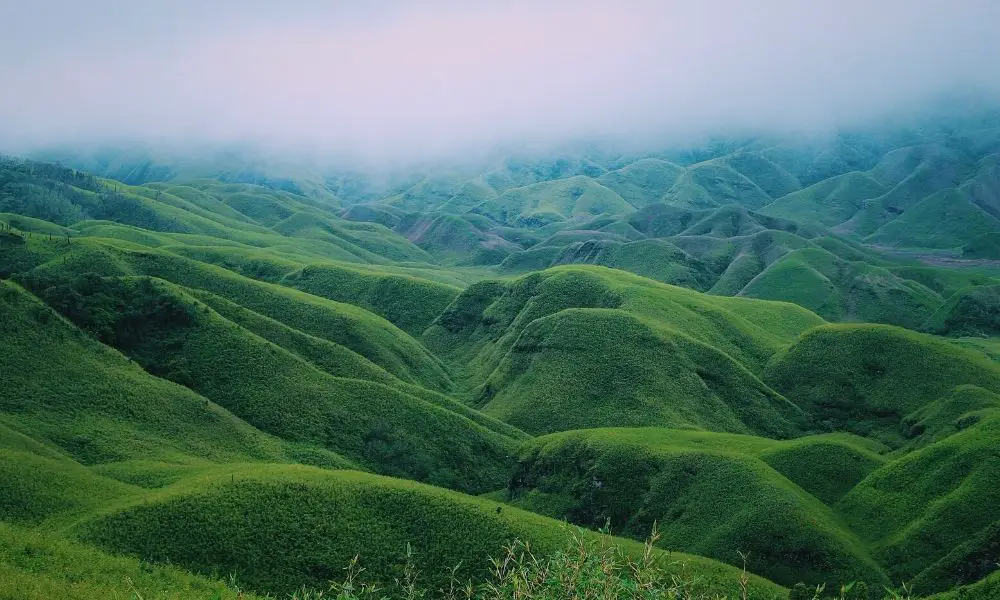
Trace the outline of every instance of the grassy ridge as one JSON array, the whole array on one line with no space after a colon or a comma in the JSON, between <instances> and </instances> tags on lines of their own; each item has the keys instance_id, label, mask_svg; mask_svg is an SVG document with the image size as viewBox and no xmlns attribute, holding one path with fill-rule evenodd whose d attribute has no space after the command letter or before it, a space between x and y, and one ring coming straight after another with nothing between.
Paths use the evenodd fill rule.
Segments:
<instances>
[{"instance_id":1,"label":"grassy ridge","mask_svg":"<svg viewBox=\"0 0 1000 600\"><path fill-rule=\"evenodd\" d=\"M510 282L484 282L468 288L423 336L426 342L443 356L465 361L462 384L485 411L534 432L558 431L583 426L663 424L688 425L742 432L763 430L775 435L789 435L798 411L754 376L770 355L804 329L822 322L816 315L785 305L749 300L712 297L599 267L557 267Z\"/></svg>"},{"instance_id":2,"label":"grassy ridge","mask_svg":"<svg viewBox=\"0 0 1000 600\"><path fill-rule=\"evenodd\" d=\"M806 332L794 345L772 358L763 380L804 409L812 418L817 428L847 431L876 438L894 446L919 443L925 436L936 437L957 431L962 424L952 408L927 413L935 403L947 402L947 396L960 386L972 385L994 393L1000 390L1000 367L984 358L932 337L888 326L866 325L826 325ZM829 356L838 356L835 362Z\"/></svg>"},{"instance_id":3,"label":"grassy ridge","mask_svg":"<svg viewBox=\"0 0 1000 600\"><path fill-rule=\"evenodd\" d=\"M130 552L151 560L173 562L205 573L219 567L223 572L235 572L240 581L256 590L287 593L302 585L324 586L327 580L338 577L334 565L345 565L358 553L370 579L385 583L402 574L391 567L404 563L407 541L414 544L414 559L424 585L431 589L447 584L453 567L460 564L456 577L484 580L491 556L500 556L503 546L517 539L530 543L537 553L548 553L562 547L572 531L558 522L492 502L405 481L349 472L327 472L306 468L252 467L193 479L150 495L144 502L127 504L101 514L78 528L81 536L106 548ZM701 587L733 592L738 589L734 570L709 560L679 555L672 558L684 561L699 576ZM750 582L756 598L780 598L785 594L780 588L756 578ZM640 549L621 541L632 552Z\"/></svg>"},{"instance_id":4,"label":"grassy ridge","mask_svg":"<svg viewBox=\"0 0 1000 600\"><path fill-rule=\"evenodd\" d=\"M411 335L419 335L444 309L461 292L459 288L404 276L329 264L308 266L287 275L281 280L283 284L326 298L363 307L383 317Z\"/></svg>"},{"instance_id":5,"label":"grassy ridge","mask_svg":"<svg viewBox=\"0 0 1000 600\"><path fill-rule=\"evenodd\" d=\"M800 581L811 583L862 580L877 584L888 582L881 570L870 558L863 544L842 525L833 511L767 464L770 460L780 465L791 477L817 489L818 477L809 470L823 471L826 476L844 475L857 481L882 462L864 443L845 437L776 442L755 437L658 429L606 429L563 433L542 437L526 445L509 493L516 505L592 527L609 521L613 531L638 538L655 521L659 523L663 547L702 554L737 565L742 561L736 550L750 553L750 569L788 586ZM866 458L853 473L844 473L840 458ZM812 465L817 444L838 452Z\"/></svg>"},{"instance_id":6,"label":"grassy ridge","mask_svg":"<svg viewBox=\"0 0 1000 600\"><path fill-rule=\"evenodd\" d=\"M7 390L0 403L4 423L10 428L51 445L79 461L88 464L138 458L200 457L215 460L282 460L287 455L280 441L260 433L232 414L184 387L152 377L131 361L74 328L44 304L13 284L1 283L0 290L3 317L0 321L5 341L0 369Z\"/></svg>"},{"instance_id":7,"label":"grassy ridge","mask_svg":"<svg viewBox=\"0 0 1000 600\"><path fill-rule=\"evenodd\" d=\"M458 414L388 386L370 382L333 377L291 353L238 326L186 294L183 289L154 279L83 278L42 290L42 295L54 302L68 294L76 294L81 305L63 308L77 324L130 355L149 372L179 383L226 408L260 430L299 444L312 444L335 451L379 471L476 491L486 491L501 486L513 448L512 441ZM446 447L434 441L450 440Z\"/></svg>"},{"instance_id":8,"label":"grassy ridge","mask_svg":"<svg viewBox=\"0 0 1000 600\"><path fill-rule=\"evenodd\" d=\"M236 593L221 582L197 576L176 567L146 564L136 559L110 555L91 546L67 540L51 533L0 523L0 580L5 583L0 595L4 600L48 600L54 598L72 598L78 600L105 600L112 598L140 597L149 600L204 600L215 598L222 600L253 599L257 596Z\"/></svg>"},{"instance_id":9,"label":"grassy ridge","mask_svg":"<svg viewBox=\"0 0 1000 600\"><path fill-rule=\"evenodd\" d=\"M32 276L43 278L61 278L73 273L94 272L106 275L126 275L141 274L160 278L188 288L199 289L218 295L254 311L292 326L302 331L344 346L358 353L402 379L437 389L448 388L448 377L435 357L408 335L380 317L360 307L331 301L282 286L250 279L224 269L158 250L131 246L121 243L109 244L94 240L84 240L70 245L45 244L32 253L37 261L52 258L34 269Z\"/></svg>"},{"instance_id":10,"label":"grassy ridge","mask_svg":"<svg viewBox=\"0 0 1000 600\"><path fill-rule=\"evenodd\" d=\"M996 455L1000 430L1000 416L994 411L978 416L967 429L888 464L872 473L841 500L837 507L851 526L873 547L874 551L898 578L919 573L915 581L921 585L920 594L945 590L960 582L974 581L993 570L990 561L996 558L996 535L987 531L1000 517L1000 495L995 484L999 462ZM969 558L980 552L983 559L974 575L963 572L975 565L948 556L952 551Z\"/></svg>"}]
</instances>

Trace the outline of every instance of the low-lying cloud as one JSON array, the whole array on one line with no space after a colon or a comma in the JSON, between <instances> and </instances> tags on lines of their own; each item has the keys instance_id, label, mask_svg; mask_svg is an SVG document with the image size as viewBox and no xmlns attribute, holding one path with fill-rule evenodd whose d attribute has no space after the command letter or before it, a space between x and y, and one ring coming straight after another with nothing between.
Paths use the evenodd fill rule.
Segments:
<instances>
[{"instance_id":1,"label":"low-lying cloud","mask_svg":"<svg viewBox=\"0 0 1000 600\"><path fill-rule=\"evenodd\" d=\"M549 143L589 136L641 138L699 133L738 127L819 130L900 109L940 91L974 86L994 90L1000 88L1000 40L993 30L1000 19L1000 4L994 0L709 0L447 1L411 2L233 1L36 0L6 4L0 26L0 146L23 147L62 143L140 140L255 143L389 158L455 152L510 142Z\"/></svg>"}]
</instances>

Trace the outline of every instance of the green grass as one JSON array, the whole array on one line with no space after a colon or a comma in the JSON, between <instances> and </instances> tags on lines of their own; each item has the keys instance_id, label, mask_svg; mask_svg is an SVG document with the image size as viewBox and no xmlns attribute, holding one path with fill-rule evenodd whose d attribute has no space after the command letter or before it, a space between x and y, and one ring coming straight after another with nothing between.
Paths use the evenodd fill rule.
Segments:
<instances>
[{"instance_id":1,"label":"green grass","mask_svg":"<svg viewBox=\"0 0 1000 600\"><path fill-rule=\"evenodd\" d=\"M258 429L290 442L323 447L378 471L480 492L502 486L513 449L513 441L459 414L383 384L335 377L226 319L179 288L158 280L80 278L67 285L81 300L64 310L78 325L128 354L149 372L182 385L228 409ZM41 294L52 302L65 293L62 288L48 287Z\"/></svg>"},{"instance_id":2,"label":"green grass","mask_svg":"<svg viewBox=\"0 0 1000 600\"><path fill-rule=\"evenodd\" d=\"M510 225L535 226L577 218L605 214L623 215L634 211L633 206L613 191L584 175L543 182L509 190L497 197L485 200L474 208L474 212L485 215L498 222Z\"/></svg>"},{"instance_id":3,"label":"green grass","mask_svg":"<svg viewBox=\"0 0 1000 600\"><path fill-rule=\"evenodd\" d=\"M1000 492L995 484L1000 461L996 460L1000 418L995 410L967 428L943 440L889 463L866 478L838 503L837 509L897 578L919 573L916 579L923 587L916 592L929 593L944 590L960 581L963 562L947 558L951 551L970 557L977 551L987 551L989 544L995 545L995 536L979 534L1000 518Z\"/></svg>"},{"instance_id":4,"label":"green grass","mask_svg":"<svg viewBox=\"0 0 1000 600\"><path fill-rule=\"evenodd\" d=\"M111 555L87 545L67 540L54 534L0 523L0 579L3 583L0 596L4 600L50 600L54 598L71 598L75 600L132 600L138 598L149 600L253 600L256 596L237 593L220 581L197 576L173 566L147 564L136 559Z\"/></svg>"},{"instance_id":5,"label":"green grass","mask_svg":"<svg viewBox=\"0 0 1000 600\"><path fill-rule=\"evenodd\" d=\"M888 583L880 567L869 557L863 544L845 527L833 511L803 489L795 479L821 492L829 492L818 479L827 476L844 476L845 483L860 480L883 461L861 442L845 436L778 442L755 437L656 429L609 429L560 433L540 438L526 445L509 493L514 504L594 528L608 520L614 532L640 539L655 520L662 534L661 547L706 555L733 564L742 564L738 550L749 554L748 568L784 585L862 580L872 584ZM864 459L862 464L849 466L837 464L839 458ZM772 462L790 474L791 480L771 466Z\"/></svg>"},{"instance_id":6,"label":"green grass","mask_svg":"<svg viewBox=\"0 0 1000 600\"><path fill-rule=\"evenodd\" d=\"M514 244L493 233L487 233L478 228L470 219L451 214L427 215L413 213L403 219L396 229L406 235L409 239L432 255L446 262L468 265L498 264L512 251L521 249Z\"/></svg>"},{"instance_id":7,"label":"green grass","mask_svg":"<svg viewBox=\"0 0 1000 600\"><path fill-rule=\"evenodd\" d=\"M675 183L662 199L664 203L687 208L697 209L712 208L733 203L740 204L752 209L763 206L771 202L772 198L753 181L720 161L707 161L690 167L678 177Z\"/></svg>"},{"instance_id":8,"label":"green grass","mask_svg":"<svg viewBox=\"0 0 1000 600\"><path fill-rule=\"evenodd\" d=\"M706 265L666 240L650 239L624 243L616 242L605 242L589 240L585 242L574 244L562 250L550 264L541 265L541 268L563 264L592 264L622 270L665 283L703 291L709 288L714 278ZM535 252L534 248L526 252Z\"/></svg>"},{"instance_id":9,"label":"green grass","mask_svg":"<svg viewBox=\"0 0 1000 600\"><path fill-rule=\"evenodd\" d=\"M286 275L280 283L324 298L363 307L383 317L411 335L420 335L460 292L460 288L407 276L379 272L373 269L362 269L332 264L317 264L308 266Z\"/></svg>"},{"instance_id":10,"label":"green grass","mask_svg":"<svg viewBox=\"0 0 1000 600\"><path fill-rule=\"evenodd\" d=\"M886 190L884 186L866 173L852 172L824 180L813 185L780 198L757 210L762 214L790 219L802 223L812 223L828 227L834 226L848 220L862 208L864 201L881 196Z\"/></svg>"},{"instance_id":11,"label":"green grass","mask_svg":"<svg viewBox=\"0 0 1000 600\"><path fill-rule=\"evenodd\" d=\"M743 151L731 154L719 160L751 180L772 198L780 198L799 190L801 185L797 178L785 169L758 152Z\"/></svg>"},{"instance_id":12,"label":"green grass","mask_svg":"<svg viewBox=\"0 0 1000 600\"><path fill-rule=\"evenodd\" d=\"M459 580L483 581L489 573L489 557L502 556L504 547L517 539L528 544L542 556L563 548L573 531L554 520L488 501L415 483L352 472L328 472L302 467L259 467L235 469L188 480L151 494L144 499L112 507L76 527L81 537L106 549L131 553L152 561L182 565L197 572L234 573L241 586L276 593L288 593L302 586L325 587L329 580L340 578L340 568L358 554L368 580L385 584L403 576L397 567L405 562L408 541L412 544L414 565L424 586L432 590L448 584L454 566ZM675 554L670 559L685 562L704 588L735 593L738 589L738 572L710 560ZM760 598L781 598L785 592L772 584L753 577L751 587ZM639 554L642 547L618 540L628 552Z\"/></svg>"},{"instance_id":13,"label":"green grass","mask_svg":"<svg viewBox=\"0 0 1000 600\"><path fill-rule=\"evenodd\" d=\"M787 253L757 275L740 291L741 295L765 299L793 302L811 310L831 321L859 321L876 322L918 328L942 305L942 298L932 290L916 281L905 279L884 268L857 261L846 261L825 250L817 248L807 248Z\"/></svg>"},{"instance_id":14,"label":"green grass","mask_svg":"<svg viewBox=\"0 0 1000 600\"><path fill-rule=\"evenodd\" d=\"M648 158L636 161L619 169L605 174L598 178L597 182L615 192L636 209L640 209L645 206L659 201L663 196L674 184L684 169L672 163L658 159Z\"/></svg>"},{"instance_id":15,"label":"green grass","mask_svg":"<svg viewBox=\"0 0 1000 600\"><path fill-rule=\"evenodd\" d=\"M223 461L248 460L282 460L286 455L281 442L256 430L217 405L185 388L149 375L136 364L79 331L45 305L13 284L1 283L0 289L3 317L0 321L4 342L0 373L6 390L0 401L0 417L7 427L37 439L86 464L108 462L136 458L159 459L184 456Z\"/></svg>"},{"instance_id":16,"label":"green grass","mask_svg":"<svg viewBox=\"0 0 1000 600\"><path fill-rule=\"evenodd\" d=\"M956 293L933 314L926 321L923 325L925 329L939 334L955 336L975 336L986 337L1000 334L1000 285L991 285L966 288Z\"/></svg>"},{"instance_id":17,"label":"green grass","mask_svg":"<svg viewBox=\"0 0 1000 600\"><path fill-rule=\"evenodd\" d=\"M762 380L810 414L815 428L851 432L881 440L893 446L909 444L927 434L933 436L957 429L959 423L933 420L918 426L932 403L947 402L947 398L958 386L973 385L994 393L1000 392L1000 366L975 353L964 350L939 339L894 327L874 325L826 325L807 331L790 347L774 356ZM948 409L941 414L952 414Z\"/></svg>"},{"instance_id":18,"label":"green grass","mask_svg":"<svg viewBox=\"0 0 1000 600\"><path fill-rule=\"evenodd\" d=\"M307 333L347 347L404 380L439 389L448 388L448 377L436 358L411 337L380 317L362 308L329 300L278 285L254 280L224 269L158 250L82 242L70 246L69 254L39 266L33 273L45 277L62 277L66 274L93 271L108 275L127 274L142 274L160 278L185 287L210 292ZM100 253L100 262L95 262L94 253Z\"/></svg>"},{"instance_id":19,"label":"green grass","mask_svg":"<svg viewBox=\"0 0 1000 600\"><path fill-rule=\"evenodd\" d=\"M755 377L769 356L805 329L823 322L815 315L789 305L709 296L600 267L558 267L507 283L481 283L467 289L423 336L431 348L466 368L459 378L473 401L488 413L532 433L611 425L647 425L692 426L740 432L766 431L773 435L790 435L799 412Z\"/></svg>"},{"instance_id":20,"label":"green grass","mask_svg":"<svg viewBox=\"0 0 1000 600\"><path fill-rule=\"evenodd\" d=\"M911 207L898 217L888 222L865 239L869 242L893 246L947 249L965 247L968 241L991 235L1000 235L1000 221L972 203L962 191L950 188L927 197Z\"/></svg>"},{"instance_id":21,"label":"green grass","mask_svg":"<svg viewBox=\"0 0 1000 600\"><path fill-rule=\"evenodd\" d=\"M997 543L996 438L1000 425L1000 370L990 245L999 213L995 118L934 129L774 145L770 140L712 140L700 147L660 153L506 157L450 171L372 176L230 156L165 164L155 152L138 159L102 149L90 162L98 175L116 174L134 185L95 178L63 167L0 158L0 511L0 597L228 597L216 579L237 571L236 586L287 594L303 585L326 589L355 555L390 597L398 594L409 542L431 598L460 561L460 574L488 587L490 558L511 559L518 538L537 554L498 580L527 597L565 597L569 588L626 592L637 576L624 556L583 559L582 545L566 546L573 529L502 503L509 488L522 508L641 538L659 521L661 548L696 552L738 566L749 549L748 567L783 583L912 582L920 595L962 589L992 600ZM694 578L713 591L741 598L740 572L709 559L656 553L665 598ZM824 321L877 321L949 335L949 340L881 325L827 325ZM440 488L335 469L367 470L433 483ZM755 579L758 596L783 599L788 591ZM641 555L642 546L616 539L629 558ZM104 553L134 552L144 563ZM170 562L211 578L159 566ZM584 545L611 539L585 533Z\"/></svg>"},{"instance_id":22,"label":"green grass","mask_svg":"<svg viewBox=\"0 0 1000 600\"><path fill-rule=\"evenodd\" d=\"M965 245L962 250L963 258L976 259L981 259L1000 260L1000 232L991 232L980 235L974 238Z\"/></svg>"}]
</instances>

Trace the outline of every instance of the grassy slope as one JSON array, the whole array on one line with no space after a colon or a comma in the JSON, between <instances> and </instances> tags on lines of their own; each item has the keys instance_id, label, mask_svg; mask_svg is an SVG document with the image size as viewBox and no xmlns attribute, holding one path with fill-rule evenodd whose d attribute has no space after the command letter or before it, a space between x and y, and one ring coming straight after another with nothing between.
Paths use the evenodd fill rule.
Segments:
<instances>
[{"instance_id":1,"label":"grassy slope","mask_svg":"<svg viewBox=\"0 0 1000 600\"><path fill-rule=\"evenodd\" d=\"M162 306L173 303L173 314L186 309L187 317L172 316L160 327L110 336L107 342L116 344L149 371L183 385L226 408L259 429L295 443L320 446L343 454L375 470L480 492L496 488L503 482L513 448L513 441L441 406L379 383L335 377L232 322L187 295L183 289L158 280L110 278L96 282L76 280L70 284L86 308L70 313L81 327L91 331L121 331L131 318L146 324L155 323ZM126 315L105 323L109 309ZM42 295L54 295L53 288L47 288Z\"/></svg>"},{"instance_id":2,"label":"grassy slope","mask_svg":"<svg viewBox=\"0 0 1000 600\"><path fill-rule=\"evenodd\" d=\"M662 160L649 158L636 161L619 169L605 174L598 178L597 182L617 193L632 206L638 209L658 201L673 185L684 169L672 163Z\"/></svg>"},{"instance_id":3,"label":"grassy slope","mask_svg":"<svg viewBox=\"0 0 1000 600\"><path fill-rule=\"evenodd\" d=\"M322 585L329 579L338 577L337 565L345 565L358 554L369 578L385 583L400 574L392 568L404 561L407 542L414 544L414 559L425 584L432 588L446 584L452 567L459 565L458 578L483 578L489 569L488 557L499 555L504 545L518 538L543 554L561 547L571 531L559 522L492 502L415 483L352 472L328 472L302 467L247 467L192 479L155 493L145 499L109 509L78 528L82 537L107 548L130 552L150 560L167 561L207 573L217 567L226 572L235 572L240 580L254 589L282 593L303 585ZM721 583L721 576L733 577L733 570L706 559L676 555L701 576L702 586L717 586L736 592L731 582ZM752 585L761 598L783 597L780 588L754 578Z\"/></svg>"},{"instance_id":4,"label":"grassy slope","mask_svg":"<svg viewBox=\"0 0 1000 600\"><path fill-rule=\"evenodd\" d=\"M918 592L927 593L945 590L961 580L962 570L974 565L949 559L949 553L957 549L960 555L970 557L980 550L996 556L995 537L981 533L1000 519L1000 492L995 484L1000 464L996 456L1000 433L1000 417L995 410L977 423L941 441L889 463L866 478L836 505L848 522L870 545L897 578L927 571L916 579L922 585ZM986 570L977 574L977 579L991 570L986 565L979 565Z\"/></svg>"},{"instance_id":5,"label":"grassy slope","mask_svg":"<svg viewBox=\"0 0 1000 600\"><path fill-rule=\"evenodd\" d=\"M764 381L793 401L812 417L815 427L846 431L873 437L895 446L910 445L956 431L963 415L947 405L963 406L963 402L951 403L948 396L961 385L972 385L992 393L1000 392L1000 367L981 356L932 337L889 326L869 325L826 325L805 332L790 348L775 355L766 369ZM929 411L936 404L940 410Z\"/></svg>"},{"instance_id":6,"label":"grassy slope","mask_svg":"<svg viewBox=\"0 0 1000 600\"><path fill-rule=\"evenodd\" d=\"M818 182L811 186L779 198L758 210L762 214L790 219L803 223L813 223L829 227L834 226L847 220L863 207L863 201L881 196L886 191L884 186L866 173L852 172Z\"/></svg>"},{"instance_id":7,"label":"grassy slope","mask_svg":"<svg viewBox=\"0 0 1000 600\"><path fill-rule=\"evenodd\" d=\"M721 161L715 160L693 165L680 175L673 186L664 196L662 202L677 206L697 209L704 208L712 208L732 203L740 204L752 209L771 203L772 198L754 182Z\"/></svg>"},{"instance_id":8,"label":"grassy slope","mask_svg":"<svg viewBox=\"0 0 1000 600\"><path fill-rule=\"evenodd\" d=\"M822 248L805 248L787 253L757 275L740 291L740 295L796 303L832 321L863 321L887 323L917 328L943 303L940 296L920 283L900 277L887 269L859 261L847 261Z\"/></svg>"},{"instance_id":9,"label":"grassy slope","mask_svg":"<svg viewBox=\"0 0 1000 600\"><path fill-rule=\"evenodd\" d=\"M308 266L285 276L280 283L326 298L363 307L383 317L411 335L419 335L444 309L461 292L460 288L411 277L379 272L373 269L361 269L329 264L321 264Z\"/></svg>"},{"instance_id":10,"label":"grassy slope","mask_svg":"<svg viewBox=\"0 0 1000 600\"><path fill-rule=\"evenodd\" d=\"M1000 335L1000 285L987 285L963 289L956 293L933 314L926 321L923 325L925 329L940 334L958 336L991 336Z\"/></svg>"},{"instance_id":11,"label":"grassy slope","mask_svg":"<svg viewBox=\"0 0 1000 600\"><path fill-rule=\"evenodd\" d=\"M4 584L0 596L4 600L50 600L54 598L71 598L75 600L102 600L140 597L146 600L187 600L216 598L220 600L253 600L257 596L236 593L221 582L198 576L171 566L151 566L136 559L114 556L87 545L67 540L54 534L0 523L0 579Z\"/></svg>"},{"instance_id":12,"label":"grassy slope","mask_svg":"<svg viewBox=\"0 0 1000 600\"><path fill-rule=\"evenodd\" d=\"M508 283L486 282L469 287L424 335L425 341L442 355L467 362L463 384L487 412L535 433L591 426L668 424L672 426L690 425L734 431L766 431L779 436L792 432L797 411L753 376L773 352L804 329L821 322L815 315L788 305L708 296L601 267L558 267Z\"/></svg>"},{"instance_id":13,"label":"grassy slope","mask_svg":"<svg viewBox=\"0 0 1000 600\"><path fill-rule=\"evenodd\" d=\"M864 580L870 583L886 583L885 576L868 555L863 544L842 525L833 511L804 490L808 487L832 501L884 462L865 442L846 436L823 436L780 443L756 437L659 429L611 429L570 432L545 436L525 446L510 492L517 505L594 528L609 520L614 532L640 538L655 520L663 533L663 547L696 552L735 564L741 563L737 550L750 553L750 569L788 586L802 580L811 583ZM823 479L836 479L840 488L832 489Z\"/></svg>"},{"instance_id":14,"label":"grassy slope","mask_svg":"<svg viewBox=\"0 0 1000 600\"><path fill-rule=\"evenodd\" d=\"M109 275L142 274L161 278L186 287L210 292L308 333L348 347L402 379L437 389L448 388L448 377L434 356L408 335L377 315L356 306L332 301L282 286L254 280L224 269L158 250L136 247L120 243L110 244L94 240L83 240L65 247L41 247L41 252L52 252L52 260L38 266L33 273L40 275L62 277L69 273L96 272Z\"/></svg>"},{"instance_id":15,"label":"grassy slope","mask_svg":"<svg viewBox=\"0 0 1000 600\"><path fill-rule=\"evenodd\" d=\"M488 199L474 208L474 212L485 215L499 222L514 225L541 225L551 222L602 214L626 214L636 209L615 192L584 176L577 176L543 182L509 190L495 198Z\"/></svg>"},{"instance_id":16,"label":"grassy slope","mask_svg":"<svg viewBox=\"0 0 1000 600\"><path fill-rule=\"evenodd\" d=\"M971 240L991 234L1000 234L1000 221L972 203L961 190L949 189L928 196L908 209L900 216L887 223L865 239L870 242L893 246L935 248L961 248Z\"/></svg>"},{"instance_id":17,"label":"grassy slope","mask_svg":"<svg viewBox=\"0 0 1000 600\"><path fill-rule=\"evenodd\" d=\"M35 298L12 284L2 283L0 288L4 345L0 368L7 392L3 395L1 419L7 426L60 449L80 462L91 464L139 458L185 460L195 457L214 460L283 460L288 454L279 440L264 435L215 404L185 388L151 376L134 363L83 334ZM335 463L337 459L331 454L328 460Z\"/></svg>"}]
</instances>

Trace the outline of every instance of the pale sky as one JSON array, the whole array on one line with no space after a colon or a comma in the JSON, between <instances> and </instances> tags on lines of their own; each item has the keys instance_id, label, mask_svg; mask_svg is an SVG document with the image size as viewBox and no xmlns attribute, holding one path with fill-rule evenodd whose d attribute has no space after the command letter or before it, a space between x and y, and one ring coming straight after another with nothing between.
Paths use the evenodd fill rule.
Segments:
<instances>
[{"instance_id":1,"label":"pale sky","mask_svg":"<svg viewBox=\"0 0 1000 600\"><path fill-rule=\"evenodd\" d=\"M97 141L152 140L259 143L392 156L435 150L459 152L503 141L547 142L591 135L645 136L740 127L814 130L866 118L916 102L934 92L974 85L1000 90L999 0L700 0L372 1L248 0L0 0L0 148Z\"/></svg>"}]
</instances>

